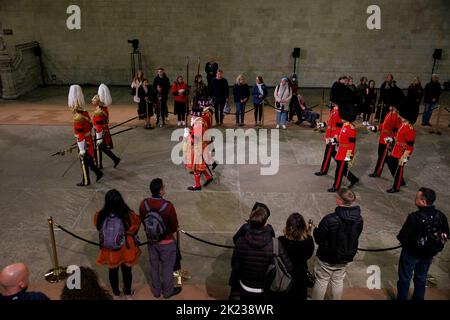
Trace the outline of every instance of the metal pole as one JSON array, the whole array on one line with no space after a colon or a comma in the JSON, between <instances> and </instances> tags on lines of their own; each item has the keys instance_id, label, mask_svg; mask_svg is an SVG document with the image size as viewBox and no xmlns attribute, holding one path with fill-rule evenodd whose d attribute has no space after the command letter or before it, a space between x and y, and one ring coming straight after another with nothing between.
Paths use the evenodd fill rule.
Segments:
<instances>
[{"instance_id":1,"label":"metal pole","mask_svg":"<svg viewBox=\"0 0 450 320\"><path fill-rule=\"evenodd\" d=\"M141 54L138 50L137 55L138 53L138 59L139 69L142 70L142 63L141 58Z\"/></svg>"},{"instance_id":2,"label":"metal pole","mask_svg":"<svg viewBox=\"0 0 450 320\"><path fill-rule=\"evenodd\" d=\"M134 53L132 53L130 54L131 58L131 66L132 78L134 78L135 74L135 66L134 57ZM136 89L137 91L137 88Z\"/></svg>"},{"instance_id":3,"label":"metal pole","mask_svg":"<svg viewBox=\"0 0 450 320\"><path fill-rule=\"evenodd\" d=\"M68 276L66 272L67 268L65 267L60 267L58 264L58 260L56 248L56 244L54 232L54 223L52 217L49 217L48 220L52 250L53 269L50 269L45 275L46 282L47 281L53 283L58 282L65 279Z\"/></svg>"},{"instance_id":4,"label":"metal pole","mask_svg":"<svg viewBox=\"0 0 450 320\"><path fill-rule=\"evenodd\" d=\"M182 286L183 280L189 280L191 277L188 270L182 269L180 264L180 270L178 270L174 271L173 275L177 285ZM178 253L179 251L181 255L180 240L180 230L177 230L176 237L176 242Z\"/></svg>"}]
</instances>

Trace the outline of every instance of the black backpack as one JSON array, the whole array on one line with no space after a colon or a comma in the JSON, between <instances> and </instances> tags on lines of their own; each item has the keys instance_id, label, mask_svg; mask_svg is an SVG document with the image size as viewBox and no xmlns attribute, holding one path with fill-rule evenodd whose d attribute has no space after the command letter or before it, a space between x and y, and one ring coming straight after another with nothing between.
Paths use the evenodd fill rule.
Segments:
<instances>
[{"instance_id":1,"label":"black backpack","mask_svg":"<svg viewBox=\"0 0 450 320\"><path fill-rule=\"evenodd\" d=\"M147 239L151 243L155 243L159 242L163 240L166 233L166 226L161 216L162 212L167 208L168 202L164 201L162 207L158 210L149 207L147 199L144 200L144 205L147 213L143 221L143 223Z\"/></svg>"},{"instance_id":2,"label":"black backpack","mask_svg":"<svg viewBox=\"0 0 450 320\"><path fill-rule=\"evenodd\" d=\"M353 221L351 222L346 221L337 216L339 226L337 233L335 237L335 253L336 263L347 263L352 261L357 252L358 244L357 223Z\"/></svg>"},{"instance_id":3,"label":"black backpack","mask_svg":"<svg viewBox=\"0 0 450 320\"><path fill-rule=\"evenodd\" d=\"M449 236L442 231L443 222L440 215L443 214L439 211L437 211L431 215L426 215L422 214L420 217L421 227L417 241L417 248L419 253L421 257L428 258L434 257L438 253L443 250L446 241Z\"/></svg>"}]
</instances>

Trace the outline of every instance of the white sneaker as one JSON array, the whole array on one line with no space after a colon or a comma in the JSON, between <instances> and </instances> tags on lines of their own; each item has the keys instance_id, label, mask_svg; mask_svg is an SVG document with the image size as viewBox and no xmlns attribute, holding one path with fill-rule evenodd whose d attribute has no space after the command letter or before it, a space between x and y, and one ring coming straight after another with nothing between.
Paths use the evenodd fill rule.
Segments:
<instances>
[{"instance_id":1,"label":"white sneaker","mask_svg":"<svg viewBox=\"0 0 450 320\"><path fill-rule=\"evenodd\" d=\"M281 128L286 129L286 126L284 125L281 126L283 127Z\"/></svg>"},{"instance_id":2,"label":"white sneaker","mask_svg":"<svg viewBox=\"0 0 450 320\"><path fill-rule=\"evenodd\" d=\"M367 121L363 121L363 125L366 126L368 125L368 122Z\"/></svg>"},{"instance_id":3,"label":"white sneaker","mask_svg":"<svg viewBox=\"0 0 450 320\"><path fill-rule=\"evenodd\" d=\"M279 129L281 127L279 126L281 125L277 124L276 129Z\"/></svg>"},{"instance_id":4,"label":"white sneaker","mask_svg":"<svg viewBox=\"0 0 450 320\"><path fill-rule=\"evenodd\" d=\"M181 125L181 121L178 121L177 124L178 127L182 126Z\"/></svg>"},{"instance_id":5,"label":"white sneaker","mask_svg":"<svg viewBox=\"0 0 450 320\"><path fill-rule=\"evenodd\" d=\"M185 126L185 121L180 122L182 123L182 126Z\"/></svg>"},{"instance_id":6,"label":"white sneaker","mask_svg":"<svg viewBox=\"0 0 450 320\"><path fill-rule=\"evenodd\" d=\"M158 126L161 128L164 126L161 124Z\"/></svg>"}]
</instances>

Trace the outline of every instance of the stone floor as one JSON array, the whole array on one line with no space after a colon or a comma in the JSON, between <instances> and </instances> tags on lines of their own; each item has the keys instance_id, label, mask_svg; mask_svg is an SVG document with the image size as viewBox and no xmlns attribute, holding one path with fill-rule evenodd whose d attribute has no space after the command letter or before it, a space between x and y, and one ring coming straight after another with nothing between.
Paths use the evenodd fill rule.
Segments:
<instances>
[{"instance_id":1,"label":"stone floor","mask_svg":"<svg viewBox=\"0 0 450 320\"><path fill-rule=\"evenodd\" d=\"M280 170L275 176L260 176L260 165L221 165L216 170L221 179L200 192L191 193L185 188L192 183L192 178L181 165L174 165L170 160L171 149L177 143L169 141L171 133L176 126L172 115L169 127L146 131L137 120L126 125L139 127L114 137L115 151L123 160L117 169L113 169L110 159L104 159L105 178L87 188L75 187L81 175L76 153L53 157L49 155L74 143L70 124L71 116L66 106L68 87L38 88L18 101L0 101L0 204L1 226L0 267L20 260L29 265L34 286L53 292L52 296L57 297L57 285L46 285L42 276L52 265L47 217L52 216L57 223L82 236L95 241L98 237L91 221L95 210L101 208L105 192L112 188L118 189L124 196L130 207L136 209L141 199L148 194L148 185L151 178L160 177L166 182L167 198L175 204L182 229L207 240L230 245L232 236L248 215L255 201L265 202L273 212L269 221L280 234L287 217L291 212L299 212L316 223L335 208L334 195L325 191L333 184L334 163L327 177L317 177L313 174L319 167L323 153L323 134L304 126L289 125L288 130L280 132ZM397 245L396 235L408 214L415 209L414 196L417 189L422 186L432 187L438 194L436 206L449 216L450 210L449 188L450 184L450 141L447 112L443 111L440 121L442 135L428 134L430 129L417 126L416 148L406 170L407 187L397 194L391 195L384 192L393 182L387 169L382 178L374 180L367 176L376 161L377 135L368 133L360 124L356 159L353 171L362 181L354 188L366 222L359 246L365 248L383 248ZM183 299L226 299L231 250L209 246L181 235L182 267L189 270L192 278L188 281ZM359 252L348 270L345 297L349 299L385 299L387 291L395 287L399 250L377 253ZM108 281L106 268L95 266L97 248L56 230L58 258L61 265L77 264L95 267L104 283ZM430 270L437 286L427 294L433 299L450 299L450 245L437 256ZM136 107L131 104L128 88L111 87L114 104L111 108L111 121L113 125L136 115ZM144 249L139 263L134 269L134 282L142 294L136 298L149 299L148 286L149 278L147 253ZM378 265L381 269L382 290L377 292L366 290L367 268L371 265ZM304 90L307 103L315 105L322 101L322 90ZM274 128L274 110L266 107L265 125ZM89 87L85 89L86 97L91 97L97 89ZM227 115L226 127L233 128L234 118ZM441 102L448 107L450 99L448 93ZM253 124L252 112L246 118L250 128ZM438 121L435 114L431 123Z\"/></svg>"}]
</instances>

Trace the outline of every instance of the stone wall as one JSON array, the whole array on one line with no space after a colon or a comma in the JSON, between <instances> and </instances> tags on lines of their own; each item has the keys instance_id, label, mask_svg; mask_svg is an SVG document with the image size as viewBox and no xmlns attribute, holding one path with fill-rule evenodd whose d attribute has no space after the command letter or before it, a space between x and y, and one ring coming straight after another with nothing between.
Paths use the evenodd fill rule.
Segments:
<instances>
[{"instance_id":1,"label":"stone wall","mask_svg":"<svg viewBox=\"0 0 450 320\"><path fill-rule=\"evenodd\" d=\"M55 83L86 83L129 84L131 75L130 60L131 45L127 43L128 39L139 38L144 70L151 79L157 66L164 66L171 80L178 74L186 72L186 57L190 56L190 79L196 73L198 55L201 61L201 71L210 54L214 56L231 84L240 72L247 76L251 83L257 74L263 75L267 84L274 85L281 76L291 73L293 69L292 49L300 46L301 54L297 68L301 85L309 87L329 86L340 74L351 74L358 82L359 76L366 75L380 84L386 73L392 72L401 86L406 87L415 75L419 75L423 82L428 81L433 63L432 55L435 48L442 48L444 53L438 69L442 80L450 79L450 1L446 0L318 0L314 1L298 0L227 0L223 1L211 0L182 1L170 0L14 0L0 0L0 20L3 29L13 29L13 35L4 35L8 49L12 50L14 45L30 41L38 41L42 47L44 63L49 81ZM381 30L370 30L366 27L367 7L375 3L381 8ZM81 30L67 30L67 6L77 4L81 9Z\"/></svg>"}]
</instances>

